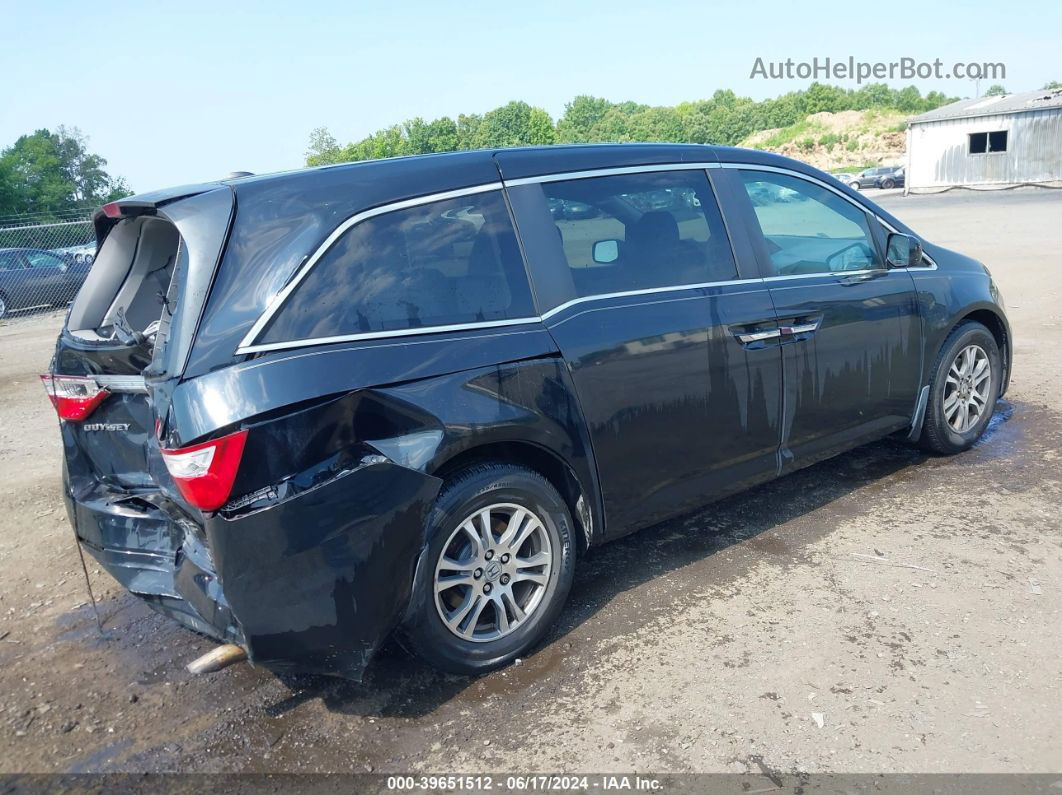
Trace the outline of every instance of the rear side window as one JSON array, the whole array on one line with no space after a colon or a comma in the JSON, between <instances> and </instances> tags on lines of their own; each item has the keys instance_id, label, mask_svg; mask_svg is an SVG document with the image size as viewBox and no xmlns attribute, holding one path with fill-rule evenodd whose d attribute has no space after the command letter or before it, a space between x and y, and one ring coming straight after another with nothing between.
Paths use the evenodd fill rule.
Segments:
<instances>
[{"instance_id":1,"label":"rear side window","mask_svg":"<svg viewBox=\"0 0 1062 795\"><path fill-rule=\"evenodd\" d=\"M358 334L527 318L535 315L523 262L502 192L491 191L383 213L356 224L342 234L313 266L265 328L256 343L297 341Z\"/></svg>"},{"instance_id":2,"label":"rear side window","mask_svg":"<svg viewBox=\"0 0 1062 795\"><path fill-rule=\"evenodd\" d=\"M576 297L737 279L737 271L725 229L709 183L703 169L609 176L543 183L543 188L570 272Z\"/></svg>"}]
</instances>

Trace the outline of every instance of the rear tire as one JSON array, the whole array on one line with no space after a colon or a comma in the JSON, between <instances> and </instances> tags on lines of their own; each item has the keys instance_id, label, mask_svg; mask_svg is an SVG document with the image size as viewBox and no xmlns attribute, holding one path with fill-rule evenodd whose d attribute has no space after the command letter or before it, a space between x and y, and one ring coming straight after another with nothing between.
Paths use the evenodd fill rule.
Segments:
<instances>
[{"instance_id":1,"label":"rear tire","mask_svg":"<svg viewBox=\"0 0 1062 795\"><path fill-rule=\"evenodd\" d=\"M509 464L480 464L461 471L447 480L429 517L428 544L417 568L411 603L398 634L400 642L432 666L457 674L478 674L503 666L532 649L545 635L561 611L573 581L575 564L574 525L565 501L548 480L532 470Z\"/></svg>"},{"instance_id":2,"label":"rear tire","mask_svg":"<svg viewBox=\"0 0 1062 795\"><path fill-rule=\"evenodd\" d=\"M6 295L0 292L0 320L6 315L8 310L7 299Z\"/></svg>"},{"instance_id":3,"label":"rear tire","mask_svg":"<svg viewBox=\"0 0 1062 795\"><path fill-rule=\"evenodd\" d=\"M886 179L882 181L880 187L883 189L891 189L895 187L895 181L891 179Z\"/></svg>"},{"instance_id":4,"label":"rear tire","mask_svg":"<svg viewBox=\"0 0 1062 795\"><path fill-rule=\"evenodd\" d=\"M999 395L1002 373L1002 359L995 338L985 326L972 320L955 327L944 343L936 360L920 443L923 449L939 454L950 455L969 449L982 435L989 422Z\"/></svg>"}]
</instances>

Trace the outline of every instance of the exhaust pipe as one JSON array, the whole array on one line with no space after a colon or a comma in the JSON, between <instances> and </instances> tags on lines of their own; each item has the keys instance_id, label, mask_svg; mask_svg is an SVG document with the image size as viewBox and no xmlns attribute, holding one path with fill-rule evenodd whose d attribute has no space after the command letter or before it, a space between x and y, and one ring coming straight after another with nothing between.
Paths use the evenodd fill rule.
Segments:
<instances>
[{"instance_id":1,"label":"exhaust pipe","mask_svg":"<svg viewBox=\"0 0 1062 795\"><path fill-rule=\"evenodd\" d=\"M243 648L234 644L226 644L217 647L189 663L186 668L189 673L196 674L210 673L218 671L230 665L247 659L247 653Z\"/></svg>"}]
</instances>

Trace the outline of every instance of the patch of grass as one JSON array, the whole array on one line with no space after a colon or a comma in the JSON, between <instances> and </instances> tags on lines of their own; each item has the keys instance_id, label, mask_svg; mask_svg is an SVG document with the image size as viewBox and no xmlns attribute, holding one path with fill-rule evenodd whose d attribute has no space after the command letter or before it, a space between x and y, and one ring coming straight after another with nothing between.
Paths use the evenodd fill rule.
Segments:
<instances>
[{"instance_id":1,"label":"patch of grass","mask_svg":"<svg viewBox=\"0 0 1062 795\"><path fill-rule=\"evenodd\" d=\"M881 167L881 161L869 161L859 165L852 165L840 167L832 170L832 173L857 173L870 168Z\"/></svg>"}]
</instances>

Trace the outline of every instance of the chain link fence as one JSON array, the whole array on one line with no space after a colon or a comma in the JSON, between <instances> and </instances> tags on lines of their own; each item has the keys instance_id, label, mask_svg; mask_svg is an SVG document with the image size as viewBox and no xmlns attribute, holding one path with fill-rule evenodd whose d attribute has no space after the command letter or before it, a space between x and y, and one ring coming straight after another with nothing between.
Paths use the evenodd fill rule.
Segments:
<instances>
[{"instance_id":1,"label":"chain link fence","mask_svg":"<svg viewBox=\"0 0 1062 795\"><path fill-rule=\"evenodd\" d=\"M64 307L73 299L88 273L95 254L96 240L91 215L81 210L66 213L0 217L0 323L9 324L45 311Z\"/></svg>"}]
</instances>

